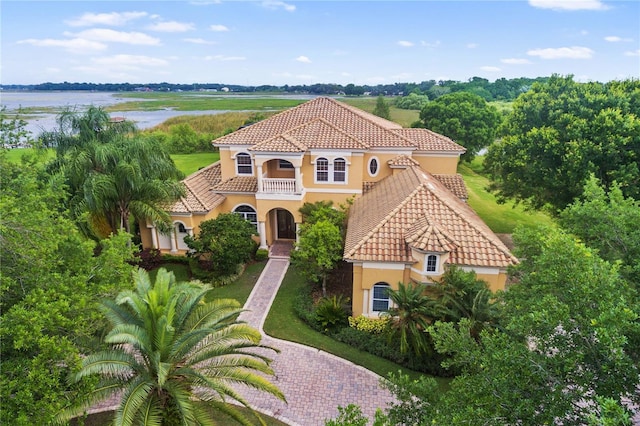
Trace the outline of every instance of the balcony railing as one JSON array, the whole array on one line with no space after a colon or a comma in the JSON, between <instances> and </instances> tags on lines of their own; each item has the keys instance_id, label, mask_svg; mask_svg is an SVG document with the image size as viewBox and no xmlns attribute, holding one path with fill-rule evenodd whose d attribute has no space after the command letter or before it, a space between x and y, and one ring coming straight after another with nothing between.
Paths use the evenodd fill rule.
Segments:
<instances>
[{"instance_id":1,"label":"balcony railing","mask_svg":"<svg viewBox=\"0 0 640 426\"><path fill-rule=\"evenodd\" d=\"M283 178L262 178L262 193L285 194L292 194L296 193L295 179Z\"/></svg>"}]
</instances>

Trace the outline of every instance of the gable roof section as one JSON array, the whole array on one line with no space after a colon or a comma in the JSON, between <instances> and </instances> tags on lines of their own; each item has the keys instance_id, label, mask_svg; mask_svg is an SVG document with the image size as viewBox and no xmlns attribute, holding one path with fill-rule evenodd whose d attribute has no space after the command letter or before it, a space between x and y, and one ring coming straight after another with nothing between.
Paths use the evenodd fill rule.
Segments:
<instances>
[{"instance_id":1,"label":"gable roof section","mask_svg":"<svg viewBox=\"0 0 640 426\"><path fill-rule=\"evenodd\" d=\"M221 182L212 188L212 190L217 192L224 193L257 193L257 178L252 176L236 176Z\"/></svg>"},{"instance_id":2,"label":"gable roof section","mask_svg":"<svg viewBox=\"0 0 640 426\"><path fill-rule=\"evenodd\" d=\"M453 194L441 183L431 175L417 167L411 167L404 171L380 181L371 191L356 200L350 210L344 256L346 260L359 261L415 263L411 253L411 245L420 251L450 252L448 262L452 264L471 266L504 267L517 263L517 259L509 252L507 248L470 207Z\"/></svg>"},{"instance_id":3,"label":"gable roof section","mask_svg":"<svg viewBox=\"0 0 640 426\"><path fill-rule=\"evenodd\" d=\"M467 151L464 147L458 144L451 139L445 136L424 128L399 128L392 131L415 142L419 151L428 151L449 152L462 154Z\"/></svg>"},{"instance_id":4,"label":"gable roof section","mask_svg":"<svg viewBox=\"0 0 640 426\"><path fill-rule=\"evenodd\" d=\"M461 174L433 174L432 176L442 183L446 188L459 198L463 200L468 200L468 193L466 185L463 178Z\"/></svg>"},{"instance_id":5,"label":"gable roof section","mask_svg":"<svg viewBox=\"0 0 640 426\"><path fill-rule=\"evenodd\" d=\"M186 194L178 200L172 205L167 207L166 210L171 213L186 213L207 212L219 205L226 198L222 195L214 192L210 189L221 181L221 170L220 162L216 162L186 177L182 182L185 188Z\"/></svg>"},{"instance_id":6,"label":"gable roof section","mask_svg":"<svg viewBox=\"0 0 640 426\"><path fill-rule=\"evenodd\" d=\"M319 97L277 114L269 118L241 129L217 139L213 142L215 146L234 145L248 145L253 146L289 132L295 133L294 129L318 119L324 119L327 124L349 136L351 145L356 141L360 145L371 148L406 148L415 149L417 145L406 137L396 131L402 128L397 124L365 112L328 97ZM340 149L342 145L333 146L319 140L316 134L314 142L327 144L323 148L331 148ZM345 138L337 138L341 143L345 142ZM306 146L310 141L300 140Z\"/></svg>"}]
</instances>

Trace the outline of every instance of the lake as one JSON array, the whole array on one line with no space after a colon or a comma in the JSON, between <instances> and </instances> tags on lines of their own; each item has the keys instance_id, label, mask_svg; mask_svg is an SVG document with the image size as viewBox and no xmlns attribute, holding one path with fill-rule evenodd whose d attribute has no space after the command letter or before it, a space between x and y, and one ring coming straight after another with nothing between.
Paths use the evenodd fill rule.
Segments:
<instances>
[{"instance_id":1,"label":"lake","mask_svg":"<svg viewBox=\"0 0 640 426\"><path fill-rule=\"evenodd\" d=\"M137 99L119 97L118 93L102 92L76 92L72 91L54 92L13 92L1 91L0 96L0 105L6 107L6 111L10 113L16 111L20 108L43 108L59 110L66 107L82 111L91 106L109 106L128 101L133 101ZM146 129L157 125L172 117L184 115L207 115L224 113L228 111L220 110L196 111L176 111L168 109L153 111L142 111L110 112L111 117L122 117L135 122L139 129ZM30 113L28 117L23 117L27 122L26 130L30 131L34 137L45 131L56 129L56 113Z\"/></svg>"}]
</instances>

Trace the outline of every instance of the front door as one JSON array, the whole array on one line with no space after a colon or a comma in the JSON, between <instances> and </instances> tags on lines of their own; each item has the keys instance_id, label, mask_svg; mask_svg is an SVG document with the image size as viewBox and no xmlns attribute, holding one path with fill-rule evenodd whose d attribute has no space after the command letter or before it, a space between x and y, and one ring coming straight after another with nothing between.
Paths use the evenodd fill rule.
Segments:
<instances>
[{"instance_id":1,"label":"front door","mask_svg":"<svg viewBox=\"0 0 640 426\"><path fill-rule=\"evenodd\" d=\"M286 239L293 240L296 238L295 225L294 219L291 213L286 210L276 210L277 220L277 239Z\"/></svg>"}]
</instances>

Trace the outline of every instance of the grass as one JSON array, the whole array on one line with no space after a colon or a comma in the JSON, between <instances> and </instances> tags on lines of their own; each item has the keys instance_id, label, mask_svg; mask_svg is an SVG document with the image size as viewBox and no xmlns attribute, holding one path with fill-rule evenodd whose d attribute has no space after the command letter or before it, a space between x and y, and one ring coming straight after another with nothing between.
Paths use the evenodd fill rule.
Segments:
<instances>
[{"instance_id":1,"label":"grass","mask_svg":"<svg viewBox=\"0 0 640 426\"><path fill-rule=\"evenodd\" d=\"M211 292L211 296L218 298L230 298L238 300L243 305L244 305L254 287L266 264L266 260L262 262L256 262L247 265L242 275L234 282L225 286L214 288Z\"/></svg>"},{"instance_id":2,"label":"grass","mask_svg":"<svg viewBox=\"0 0 640 426\"><path fill-rule=\"evenodd\" d=\"M150 111L170 108L179 111L202 111L211 110L234 111L266 111L287 109L298 105L306 101L306 99L289 99L265 96L255 97L241 97L216 94L208 94L200 92L172 92L166 93L156 92L148 93L118 94L120 98L134 98L135 100L120 103L106 107L106 111Z\"/></svg>"},{"instance_id":3,"label":"grass","mask_svg":"<svg viewBox=\"0 0 640 426\"><path fill-rule=\"evenodd\" d=\"M195 115L183 115L170 118L146 131L160 131L169 132L171 127L182 124L188 125L197 133L202 133L218 137L236 130L241 126L249 122L259 121L259 120L270 117L274 113L270 112L252 112L245 111L241 112L229 112L217 114Z\"/></svg>"},{"instance_id":4,"label":"grass","mask_svg":"<svg viewBox=\"0 0 640 426\"><path fill-rule=\"evenodd\" d=\"M424 374L401 367L390 361L359 350L331 338L312 329L298 317L293 308L296 297L307 284L294 267L290 267L287 272L265 322L264 329L267 334L276 338L295 342L316 348L350 361L374 372L385 378L390 373L395 373L399 370L413 378L418 378ZM446 388L451 379L436 378L442 388Z\"/></svg>"},{"instance_id":5,"label":"grass","mask_svg":"<svg viewBox=\"0 0 640 426\"><path fill-rule=\"evenodd\" d=\"M202 168L211 164L219 160L220 156L219 152L201 152L203 153L185 154L172 154L171 157L176 165L177 168L187 176Z\"/></svg>"},{"instance_id":6,"label":"grass","mask_svg":"<svg viewBox=\"0 0 640 426\"><path fill-rule=\"evenodd\" d=\"M475 158L471 164L467 163L460 163L458 167L458 171L463 177L465 181L469 195L468 203L491 229L494 233L505 233L510 234L518 225L529 226L540 224L553 225L552 219L544 213L537 211L527 211L522 206L509 202L502 204L498 204L496 197L486 189L489 185L490 181L483 173L482 162L483 158L480 156Z\"/></svg>"},{"instance_id":7,"label":"grass","mask_svg":"<svg viewBox=\"0 0 640 426\"><path fill-rule=\"evenodd\" d=\"M415 110L409 110L397 108L393 105L393 98L385 98L385 100L389 106L391 120L399 124L403 127L410 127L412 123L413 123L419 119L419 111ZM347 104L363 110L372 113L376 106L377 98L375 97L348 97L338 99Z\"/></svg>"},{"instance_id":8,"label":"grass","mask_svg":"<svg viewBox=\"0 0 640 426\"><path fill-rule=\"evenodd\" d=\"M8 161L16 164L21 162L23 156L29 156L27 157L35 156L38 160L38 162L45 162L51 159L55 158L55 150L51 149L22 148L21 148L16 149L1 149L5 154Z\"/></svg>"}]
</instances>

